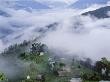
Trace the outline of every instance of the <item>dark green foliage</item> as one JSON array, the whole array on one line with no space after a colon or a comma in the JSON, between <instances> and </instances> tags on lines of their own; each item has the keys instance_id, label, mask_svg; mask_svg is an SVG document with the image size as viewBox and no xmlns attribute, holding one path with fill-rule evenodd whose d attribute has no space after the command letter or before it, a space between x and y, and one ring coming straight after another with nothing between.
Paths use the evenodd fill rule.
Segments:
<instances>
[{"instance_id":1,"label":"dark green foliage","mask_svg":"<svg viewBox=\"0 0 110 82\"><path fill-rule=\"evenodd\" d=\"M2 73L0 73L0 81L7 81L7 80L4 74Z\"/></svg>"},{"instance_id":2,"label":"dark green foliage","mask_svg":"<svg viewBox=\"0 0 110 82\"><path fill-rule=\"evenodd\" d=\"M95 73L83 73L82 72L81 77L83 80L94 81L100 81L101 80L101 76L99 74L94 72Z\"/></svg>"},{"instance_id":3,"label":"dark green foliage","mask_svg":"<svg viewBox=\"0 0 110 82\"><path fill-rule=\"evenodd\" d=\"M81 67L79 64L78 68L80 69Z\"/></svg>"},{"instance_id":4,"label":"dark green foliage","mask_svg":"<svg viewBox=\"0 0 110 82\"><path fill-rule=\"evenodd\" d=\"M107 78L110 78L109 74L110 72L110 61L108 61L105 57L103 58L99 61L96 62L95 68L98 73L101 74L102 78L102 79L107 80L109 79ZM106 69L106 71L104 75L102 73L102 69Z\"/></svg>"},{"instance_id":5,"label":"dark green foliage","mask_svg":"<svg viewBox=\"0 0 110 82\"><path fill-rule=\"evenodd\" d=\"M26 58L26 53L21 53L20 56L23 60L24 59Z\"/></svg>"},{"instance_id":6,"label":"dark green foliage","mask_svg":"<svg viewBox=\"0 0 110 82\"><path fill-rule=\"evenodd\" d=\"M32 43L31 53L34 54L40 55L40 52L44 52L44 46L46 45L39 43L34 43L33 45Z\"/></svg>"},{"instance_id":7,"label":"dark green foliage","mask_svg":"<svg viewBox=\"0 0 110 82\"><path fill-rule=\"evenodd\" d=\"M20 55L20 54L26 52L24 51L28 51L29 47L30 43L31 45L30 41L24 41L24 42L19 44L15 44L10 46L6 49L5 48L4 52L0 53L4 56L6 55L7 56L11 56L16 57Z\"/></svg>"},{"instance_id":8,"label":"dark green foliage","mask_svg":"<svg viewBox=\"0 0 110 82\"><path fill-rule=\"evenodd\" d=\"M86 60L85 61L81 60L79 61L82 66L83 64L83 66L92 70L93 69L92 60L90 58L86 58Z\"/></svg>"},{"instance_id":9,"label":"dark green foliage","mask_svg":"<svg viewBox=\"0 0 110 82\"><path fill-rule=\"evenodd\" d=\"M110 79L110 76L108 75L110 72L110 61L108 61L105 57L103 58L99 61L97 61L94 68L96 72L90 72L92 73L85 72L87 73L82 73L81 76L83 80L94 81L105 80L110 80L109 77ZM106 69L105 74L102 74L102 69Z\"/></svg>"},{"instance_id":10,"label":"dark green foliage","mask_svg":"<svg viewBox=\"0 0 110 82\"><path fill-rule=\"evenodd\" d=\"M60 62L59 65L60 67L64 67L65 65L65 63Z\"/></svg>"},{"instance_id":11,"label":"dark green foliage","mask_svg":"<svg viewBox=\"0 0 110 82\"><path fill-rule=\"evenodd\" d=\"M31 53L33 54L38 53L36 54L40 54L40 44L38 43L34 43L33 45L32 43Z\"/></svg>"},{"instance_id":12,"label":"dark green foliage","mask_svg":"<svg viewBox=\"0 0 110 82\"><path fill-rule=\"evenodd\" d=\"M44 44L39 43L35 43L33 44L32 45L31 52L29 52L21 53L19 57L20 58L24 60L31 61L33 61L37 63L40 63L46 60L48 60L48 54L47 56L45 52L47 51L45 51L46 49L45 50L46 45ZM42 56L40 56L40 52L41 53L45 54Z\"/></svg>"}]
</instances>

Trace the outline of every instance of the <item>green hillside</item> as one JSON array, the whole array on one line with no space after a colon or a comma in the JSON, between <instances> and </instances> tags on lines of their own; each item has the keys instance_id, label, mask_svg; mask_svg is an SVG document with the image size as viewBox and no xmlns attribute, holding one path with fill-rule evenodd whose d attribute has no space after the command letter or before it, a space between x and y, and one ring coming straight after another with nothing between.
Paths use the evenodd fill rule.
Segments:
<instances>
[{"instance_id":1,"label":"green hillside","mask_svg":"<svg viewBox=\"0 0 110 82\"><path fill-rule=\"evenodd\" d=\"M16 44L12 46L11 46L2 53L1 52L1 57L6 58L4 59L8 58L7 59L11 57L12 61L16 60L16 59L23 63L19 64L25 66L21 69L17 69L23 73L18 74L16 77L12 78L11 79L7 77L8 76L2 73L1 76L1 80L4 80L8 82L41 82L68 82L73 78L81 78L86 82L88 80L93 82L93 81L97 80L97 81L102 79L101 76L101 74L97 71L96 70L93 65L90 64L92 63L91 59L87 58L86 60L81 60L74 57L70 59L59 57L54 56L54 55L49 53L50 51L46 45L39 42L24 41L24 42L20 44ZM103 61L105 62L101 64L105 64L110 65L108 61L106 60ZM16 64L15 62L14 64ZM97 65L99 65L98 63ZM108 68L109 70L109 67Z\"/></svg>"}]
</instances>

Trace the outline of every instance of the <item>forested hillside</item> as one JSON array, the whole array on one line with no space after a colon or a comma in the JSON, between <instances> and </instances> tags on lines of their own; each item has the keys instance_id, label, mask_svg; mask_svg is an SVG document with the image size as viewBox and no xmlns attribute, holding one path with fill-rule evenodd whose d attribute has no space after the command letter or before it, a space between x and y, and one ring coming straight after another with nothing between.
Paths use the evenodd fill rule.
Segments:
<instances>
[{"instance_id":1,"label":"forested hillside","mask_svg":"<svg viewBox=\"0 0 110 82\"><path fill-rule=\"evenodd\" d=\"M89 58L84 59L86 60L78 59L78 58L74 56L74 57L68 60L67 58L59 56L59 57L49 53L50 52L47 46L46 45L39 42L36 42L32 43L32 41L24 41L24 42L20 44L16 44L8 47L2 54L1 52L1 56L6 62L6 60L10 60L7 62L11 62L7 65L13 65L8 67L10 68L8 69L14 68L13 73L17 71L19 72L16 76L12 77L9 76L9 71L4 72L0 70L1 72L1 77L0 79L3 80L10 82L14 82L12 81L19 82L40 82L68 82L73 78L81 78L84 80L98 81L102 79L109 79L110 62L105 58L101 58L103 59L101 61L97 61L95 65L92 64L92 60ZM106 69L107 73L106 76L101 73L102 68L103 69ZM11 75L13 76L13 74Z\"/></svg>"}]
</instances>

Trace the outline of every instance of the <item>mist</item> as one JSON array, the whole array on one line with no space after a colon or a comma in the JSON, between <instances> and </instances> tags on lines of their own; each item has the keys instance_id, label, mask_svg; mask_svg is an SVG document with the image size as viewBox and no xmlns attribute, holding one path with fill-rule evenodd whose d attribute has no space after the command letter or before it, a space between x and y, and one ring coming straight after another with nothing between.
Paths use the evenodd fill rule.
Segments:
<instances>
[{"instance_id":1,"label":"mist","mask_svg":"<svg viewBox=\"0 0 110 82\"><path fill-rule=\"evenodd\" d=\"M103 57L110 59L110 34L110 18L99 19L92 16L82 16L81 14L89 10L94 10L103 6L105 5L96 5L84 10L74 9L67 9L59 10L61 9L46 10L40 11L32 10L32 12L29 12L25 10L17 10L9 8L0 7L0 9L4 11L9 14L10 14L10 17L0 16L0 29L2 32L0 31L0 52L4 51L7 47L16 43L21 43L25 40L32 40L36 38L40 37L39 41L47 45L49 49L50 50L56 54L60 56L65 56L65 55L69 57L75 56L79 56L81 58L90 58L95 61L98 60ZM6 77L13 78L14 76L18 76L25 70L20 70L25 68L24 62L19 60L18 58L8 57L7 58L1 57L0 60L0 71L2 71L8 76ZM55 23L59 24L55 26L53 30L48 30L47 26ZM40 29L47 30L46 32L39 32ZM110 15L110 11L106 14Z\"/></svg>"},{"instance_id":2,"label":"mist","mask_svg":"<svg viewBox=\"0 0 110 82\"><path fill-rule=\"evenodd\" d=\"M110 46L109 44L110 40L109 36L110 34L110 29L109 31L110 25L109 26L110 22L108 17L108 19L95 19L97 18L86 16L88 17L79 16L77 16L70 19L67 19L61 23L60 23L58 27L55 31L51 32L47 32L49 33L44 37L42 39L43 42L48 45L51 49L54 48L52 49L64 50L67 55L70 56L67 54L73 55L71 54L76 54L80 56L84 56L89 57L96 60L100 59L101 57L105 57L110 58L109 55L110 54L109 50Z\"/></svg>"},{"instance_id":3,"label":"mist","mask_svg":"<svg viewBox=\"0 0 110 82\"><path fill-rule=\"evenodd\" d=\"M104 56L105 57L110 58L109 56L110 52L109 50L110 46L109 44L110 38L109 40L110 30L110 18L100 19L98 19L92 16L84 16L80 15L82 12L82 10L69 9L48 11L49 12L41 11L37 12L33 10L33 12L29 12L24 10L19 10L7 9L11 16L12 17L5 18L7 17L1 17L2 23L0 23L0 26L2 26L0 29L7 29L11 31L11 34L10 32L6 33L1 33L2 38L0 39L0 43L1 51L6 48L10 45L17 43L23 42L23 40L31 40L37 37L41 37L40 41L44 43L51 49L53 49L53 51L57 49L63 51L65 51L63 52L68 55L78 54L76 55L83 57L81 56L89 57L95 60L99 59ZM59 24L55 27L57 29L52 30L48 30L46 33L38 32L39 29L43 29L44 30L48 28L46 26L54 23L56 22ZM45 36L42 36L43 35Z\"/></svg>"}]
</instances>

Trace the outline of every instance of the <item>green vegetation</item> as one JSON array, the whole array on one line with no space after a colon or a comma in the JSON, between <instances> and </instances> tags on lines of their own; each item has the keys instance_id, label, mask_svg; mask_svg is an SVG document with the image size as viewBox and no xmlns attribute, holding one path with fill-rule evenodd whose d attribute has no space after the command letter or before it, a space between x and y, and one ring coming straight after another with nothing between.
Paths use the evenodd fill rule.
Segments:
<instances>
[{"instance_id":1,"label":"green vegetation","mask_svg":"<svg viewBox=\"0 0 110 82\"><path fill-rule=\"evenodd\" d=\"M95 69L101 76L102 79L106 80L110 80L110 61L108 61L105 57L103 58L99 61L96 62Z\"/></svg>"},{"instance_id":2,"label":"green vegetation","mask_svg":"<svg viewBox=\"0 0 110 82\"><path fill-rule=\"evenodd\" d=\"M83 73L81 76L81 77L83 80L94 81L100 81L101 80L101 76L97 73Z\"/></svg>"},{"instance_id":3,"label":"green vegetation","mask_svg":"<svg viewBox=\"0 0 110 82\"><path fill-rule=\"evenodd\" d=\"M110 61L108 61L105 57L103 58L99 61L96 62L94 69L94 71L90 73L91 72L82 73L81 77L84 81L88 80L86 81L95 81L106 80L110 80L110 74L109 76L110 72Z\"/></svg>"},{"instance_id":4,"label":"green vegetation","mask_svg":"<svg viewBox=\"0 0 110 82\"><path fill-rule=\"evenodd\" d=\"M0 73L0 81L7 81L8 82L8 81L3 73Z\"/></svg>"},{"instance_id":5,"label":"green vegetation","mask_svg":"<svg viewBox=\"0 0 110 82\"><path fill-rule=\"evenodd\" d=\"M83 82L98 82L100 80L110 80L109 77L110 79L109 73L110 75L110 60L109 62L106 58L102 58L99 62L98 60L95 65L92 65L92 60L88 58L84 60L79 60L74 58L70 60L70 58L68 63L67 59L64 63L64 61L62 61L61 57L59 57L55 58L52 54L50 54L48 49L46 45L38 42L37 43L33 43L29 41L24 41L24 42L20 44L16 44L12 46L11 46L1 54L5 57L6 55L10 56L14 58L14 57L19 59L23 62L25 67L22 69L26 70L23 72L23 76L21 80L17 79L13 81L16 82L68 82L73 78L77 77L78 78L82 78ZM0 79L2 80L6 80L4 75L2 72L0 75ZM105 73L103 75L102 70L102 68ZM11 82L14 82L12 81L8 80Z\"/></svg>"},{"instance_id":6,"label":"green vegetation","mask_svg":"<svg viewBox=\"0 0 110 82\"><path fill-rule=\"evenodd\" d=\"M24 53L24 52L29 50L31 42L29 41L24 41L24 42L19 44L15 44L10 46L6 49L5 48L4 52L1 53L2 56L7 57L11 56L14 57L19 56L19 54Z\"/></svg>"},{"instance_id":7,"label":"green vegetation","mask_svg":"<svg viewBox=\"0 0 110 82\"><path fill-rule=\"evenodd\" d=\"M26 70L25 74L26 72L25 76L26 74L25 78L28 74L31 78L30 79L26 79L26 78L20 82L33 82L36 81L34 82L38 81L36 80L38 75L43 75L45 79L45 82L67 82L69 81L69 77L59 77L57 73L56 75L55 72L57 72L57 70L65 66L65 64L61 62L57 61L56 61L52 58L50 56L48 52L46 51L48 50L44 50L45 48L43 47L47 47L43 44L39 43L36 43L32 44L32 47L30 52L25 52L20 54L19 58L25 62L25 63L29 62L29 64L27 68L26 66Z\"/></svg>"}]
</instances>

